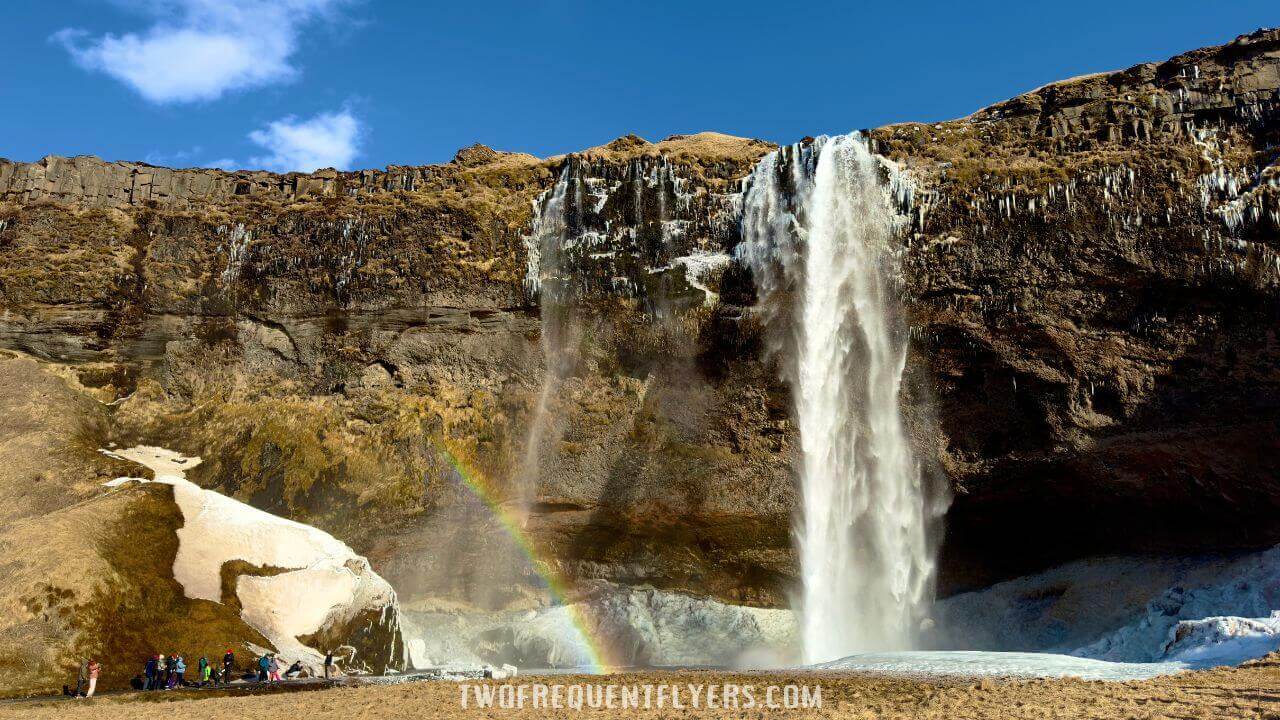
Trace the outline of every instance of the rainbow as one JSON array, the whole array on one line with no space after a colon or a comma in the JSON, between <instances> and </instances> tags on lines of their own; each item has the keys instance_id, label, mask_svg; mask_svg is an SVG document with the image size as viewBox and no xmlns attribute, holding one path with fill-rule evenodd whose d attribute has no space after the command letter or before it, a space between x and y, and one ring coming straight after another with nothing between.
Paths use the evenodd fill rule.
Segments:
<instances>
[{"instance_id":1,"label":"rainbow","mask_svg":"<svg viewBox=\"0 0 1280 720\"><path fill-rule=\"evenodd\" d=\"M568 612L573 627L588 655L590 672L597 674L608 673L622 664L613 661L607 645L598 637L593 628L599 625L592 623L585 603L573 604L568 601L569 584L543 557L523 528L521 517L511 508L500 501L482 473L468 465L448 449L437 446L443 456L468 488L490 511L516 545L527 558L535 571L546 583L551 594Z\"/></svg>"}]
</instances>

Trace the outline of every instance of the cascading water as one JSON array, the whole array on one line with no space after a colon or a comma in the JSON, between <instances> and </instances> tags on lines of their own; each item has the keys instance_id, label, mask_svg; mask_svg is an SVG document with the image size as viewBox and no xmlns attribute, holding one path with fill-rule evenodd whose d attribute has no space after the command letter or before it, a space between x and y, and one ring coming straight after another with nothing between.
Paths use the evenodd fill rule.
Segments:
<instances>
[{"instance_id":1,"label":"cascading water","mask_svg":"<svg viewBox=\"0 0 1280 720\"><path fill-rule=\"evenodd\" d=\"M800 607L803 648L808 662L828 661L860 651L909 649L931 598L933 559L927 530L932 505L906 433L898 402L906 356L907 334L896 298L895 218L877 160L859 135L851 134L782 149L762 159L749 178L743 202L741 258L752 268L772 345L793 394L801 448L799 468L803 503L797 530L803 585Z\"/></svg>"},{"instance_id":2,"label":"cascading water","mask_svg":"<svg viewBox=\"0 0 1280 720\"><path fill-rule=\"evenodd\" d=\"M566 334L569 330L567 307L569 284L562 275L562 260L568 236L568 191L571 184L580 192L580 185L572 181L572 164L566 164L555 185L536 199L530 235L525 238L527 265L525 284L527 293L538 298L542 328L541 339L545 371L531 420L521 463L516 469L515 487L521 507L521 516L527 524L529 503L534 495L539 471L539 453L548 425L548 407L552 393L562 376ZM574 206L581 206L580 199Z\"/></svg>"}]
</instances>

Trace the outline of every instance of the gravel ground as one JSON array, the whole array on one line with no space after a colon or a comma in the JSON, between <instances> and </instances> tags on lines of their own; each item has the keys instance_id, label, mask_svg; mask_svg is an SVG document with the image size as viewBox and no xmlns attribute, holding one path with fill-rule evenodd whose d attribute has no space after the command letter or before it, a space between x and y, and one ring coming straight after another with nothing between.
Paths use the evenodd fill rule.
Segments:
<instances>
[{"instance_id":1,"label":"gravel ground","mask_svg":"<svg viewBox=\"0 0 1280 720\"><path fill-rule=\"evenodd\" d=\"M806 672L734 673L711 671L646 672L601 676L522 676L511 682L472 683L422 682L383 686L339 687L314 691L208 696L187 693L159 696L135 693L88 700L30 701L0 706L0 718L79 720L110 718L183 720L243 718L254 719L304 718L310 720L538 717L760 718L779 717L966 720L979 718L999 720L1058 718L1069 720L1131 718L1280 719L1280 659L1273 658L1246 667L1187 673L1144 681L1112 682L1074 680L977 680L879 676L862 673ZM591 687L591 694L607 698L606 686L652 686L649 709L622 708L621 690L613 697L615 708L548 708L533 705L537 684ZM769 708L761 706L769 686L821 686L821 708ZM523 684L526 696L524 709L476 708L476 692L506 693L513 698ZM735 707L724 694L725 686L751 686L756 707L747 707L741 690ZM671 687L679 687L682 708L671 707ZM716 704L708 705L706 687L717 687ZM657 707L658 685L665 688L663 708ZM693 694L701 686L700 707L693 707ZM580 690L564 690L563 703ZM461 703L464 692L468 694L467 708ZM773 695L781 705L782 690Z\"/></svg>"}]
</instances>

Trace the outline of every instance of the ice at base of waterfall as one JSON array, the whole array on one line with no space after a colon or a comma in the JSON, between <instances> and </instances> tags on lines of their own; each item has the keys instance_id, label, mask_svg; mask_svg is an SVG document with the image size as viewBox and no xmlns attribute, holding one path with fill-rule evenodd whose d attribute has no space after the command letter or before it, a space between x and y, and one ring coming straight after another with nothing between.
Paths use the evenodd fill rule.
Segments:
<instances>
[{"instance_id":1,"label":"ice at base of waterfall","mask_svg":"<svg viewBox=\"0 0 1280 720\"><path fill-rule=\"evenodd\" d=\"M1269 618L1246 618L1231 616L1212 617L1180 622L1172 633L1166 653L1170 659L1183 662L1196 667L1208 667L1224 665L1233 665L1280 650L1280 612L1273 612Z\"/></svg>"},{"instance_id":2,"label":"ice at base of waterfall","mask_svg":"<svg viewBox=\"0 0 1280 720\"><path fill-rule=\"evenodd\" d=\"M1265 551L1235 555L1174 558L1118 557L1083 560L940 601L933 609L938 628L927 641L937 648L1056 653L1122 663L1183 662L1193 667L1235 664L1280 649L1280 621L1273 612L1280 607L1280 546Z\"/></svg>"},{"instance_id":3,"label":"ice at base of waterfall","mask_svg":"<svg viewBox=\"0 0 1280 720\"><path fill-rule=\"evenodd\" d=\"M836 661L807 666L816 670L842 670L920 676L972 676L1038 678L1074 677L1089 680L1138 680L1179 672L1188 668L1185 664L1178 662L1144 663L1117 663L1057 654L1042 653L972 651L904 651L856 654Z\"/></svg>"},{"instance_id":4,"label":"ice at base of waterfall","mask_svg":"<svg viewBox=\"0 0 1280 720\"><path fill-rule=\"evenodd\" d=\"M411 663L416 668L442 663L512 662L520 667L578 669L594 667L596 660L578 624L582 617L591 621L593 635L606 647L609 656L603 660L625 666L727 666L741 668L781 667L794 662L795 620L790 611L743 607L666 591L601 583L601 589L589 602L521 611L460 613L403 611L401 620Z\"/></svg>"},{"instance_id":5,"label":"ice at base of waterfall","mask_svg":"<svg viewBox=\"0 0 1280 720\"><path fill-rule=\"evenodd\" d=\"M507 680L515 678L519 671L515 666L508 664L501 665L453 663L439 666L413 669L407 672L373 676L359 677L359 684L376 685L392 685L424 681L449 681L456 682L487 679L496 680Z\"/></svg>"}]
</instances>

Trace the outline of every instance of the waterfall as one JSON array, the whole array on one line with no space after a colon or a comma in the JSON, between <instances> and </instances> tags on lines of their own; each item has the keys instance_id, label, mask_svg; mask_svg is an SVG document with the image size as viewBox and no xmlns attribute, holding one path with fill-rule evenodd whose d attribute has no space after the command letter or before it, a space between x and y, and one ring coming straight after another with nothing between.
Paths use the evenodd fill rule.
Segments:
<instances>
[{"instance_id":1,"label":"waterfall","mask_svg":"<svg viewBox=\"0 0 1280 720\"><path fill-rule=\"evenodd\" d=\"M570 329L568 306L571 285L564 276L563 259L568 239L568 191L571 183L579 193L581 186L573 182L572 163L566 163L555 185L535 199L530 234L524 238L527 260L525 290L539 301L541 322L541 347L544 359L544 374L530 423L521 461L517 467L513 485L521 505L521 516L527 524L529 506L536 493L539 473L539 452L548 429L550 397L563 376L567 335Z\"/></svg>"},{"instance_id":2,"label":"waterfall","mask_svg":"<svg viewBox=\"0 0 1280 720\"><path fill-rule=\"evenodd\" d=\"M571 165L566 163L554 186L541 194L534 200L530 234L523 238L526 252L526 276L524 281L526 292L531 296L542 296L544 279L558 277L560 261L567 232L567 223L565 209L571 177Z\"/></svg>"},{"instance_id":3,"label":"waterfall","mask_svg":"<svg viewBox=\"0 0 1280 720\"><path fill-rule=\"evenodd\" d=\"M907 349L907 334L896 295L895 217L878 160L857 133L784 148L762 159L748 180L743 203L741 259L752 269L773 354L791 388L799 433L802 506L796 529L803 584L799 605L804 652L807 662L828 661L860 651L909 649L931 599L933 560L927 529L933 511L899 411L899 397Z\"/></svg>"}]
</instances>

